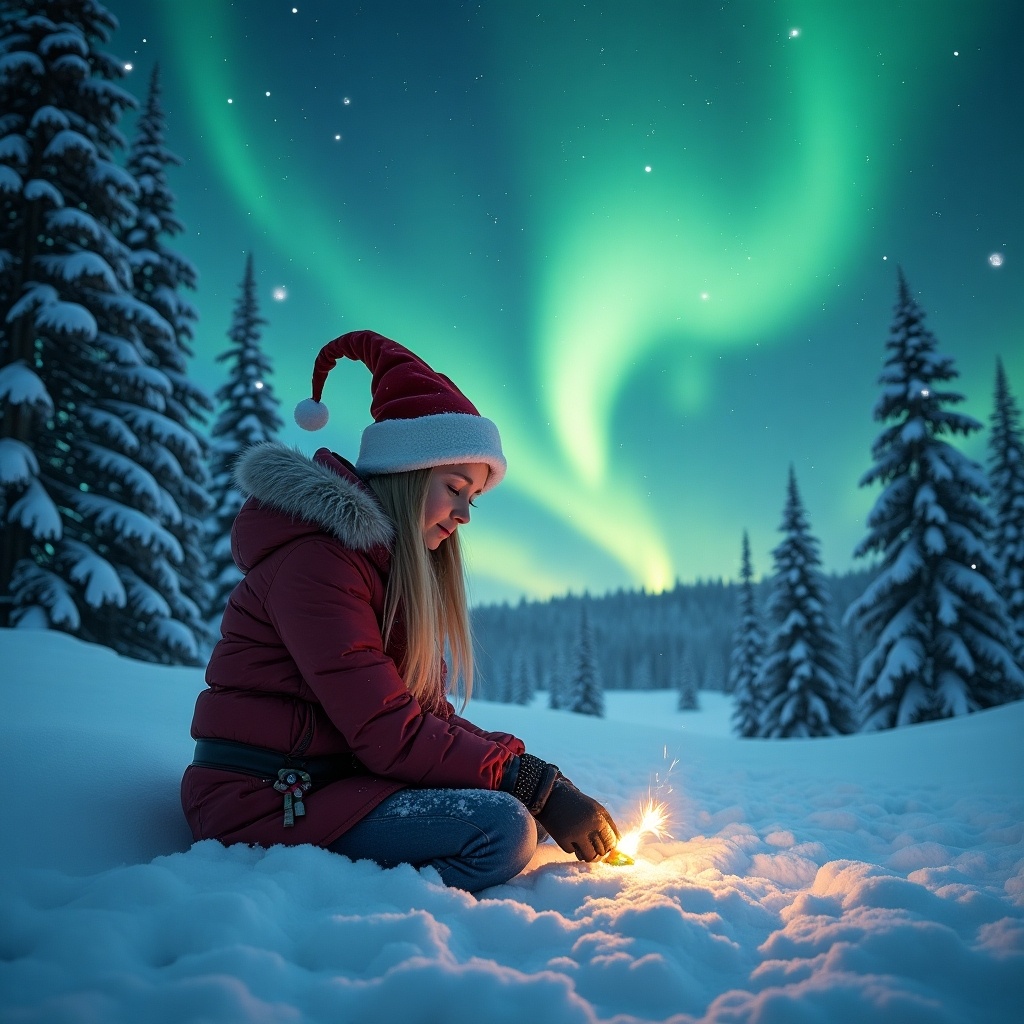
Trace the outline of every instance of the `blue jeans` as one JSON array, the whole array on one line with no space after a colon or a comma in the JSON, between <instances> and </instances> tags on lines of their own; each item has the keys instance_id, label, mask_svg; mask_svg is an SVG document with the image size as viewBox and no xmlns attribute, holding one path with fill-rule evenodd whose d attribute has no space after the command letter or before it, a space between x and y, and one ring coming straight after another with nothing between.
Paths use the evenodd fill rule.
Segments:
<instances>
[{"instance_id":1,"label":"blue jeans","mask_svg":"<svg viewBox=\"0 0 1024 1024\"><path fill-rule=\"evenodd\" d=\"M327 848L353 860L370 859L387 868L406 862L416 867L434 866L446 885L474 892L505 882L519 873L529 862L538 844L538 830L531 815L519 800L507 792L472 789L408 789L393 794Z\"/></svg>"}]
</instances>

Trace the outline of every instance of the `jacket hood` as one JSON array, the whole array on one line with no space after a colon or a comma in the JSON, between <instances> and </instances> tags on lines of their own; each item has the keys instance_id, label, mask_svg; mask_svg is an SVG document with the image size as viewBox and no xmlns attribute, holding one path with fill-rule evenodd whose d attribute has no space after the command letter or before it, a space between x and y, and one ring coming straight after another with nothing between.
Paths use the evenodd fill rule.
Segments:
<instances>
[{"instance_id":1,"label":"jacket hood","mask_svg":"<svg viewBox=\"0 0 1024 1024\"><path fill-rule=\"evenodd\" d=\"M276 442L266 441L247 448L236 461L233 472L235 484L249 498L238 515L232 533L236 561L245 571L271 551L305 534L326 532L351 549L363 552L391 548L394 532L393 524L376 499L357 475L350 463L326 449L319 449L312 459L299 451Z\"/></svg>"}]
</instances>

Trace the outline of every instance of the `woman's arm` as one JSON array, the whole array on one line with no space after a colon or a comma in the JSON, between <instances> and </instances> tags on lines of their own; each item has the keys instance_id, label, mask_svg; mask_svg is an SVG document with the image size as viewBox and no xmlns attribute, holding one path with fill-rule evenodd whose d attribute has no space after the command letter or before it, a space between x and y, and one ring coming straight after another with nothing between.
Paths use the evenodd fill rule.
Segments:
<instances>
[{"instance_id":1,"label":"woman's arm","mask_svg":"<svg viewBox=\"0 0 1024 1024\"><path fill-rule=\"evenodd\" d=\"M461 728L504 746L517 756L524 753L526 749L524 742L513 734L499 731L486 731L470 721L456 714L452 704L447 702L449 713L448 721Z\"/></svg>"}]
</instances>

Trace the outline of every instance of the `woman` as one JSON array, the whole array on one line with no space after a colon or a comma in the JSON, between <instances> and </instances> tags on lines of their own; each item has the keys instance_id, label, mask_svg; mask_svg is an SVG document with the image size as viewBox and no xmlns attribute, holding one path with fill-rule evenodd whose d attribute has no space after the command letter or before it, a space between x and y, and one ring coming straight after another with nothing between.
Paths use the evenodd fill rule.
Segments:
<instances>
[{"instance_id":1,"label":"woman","mask_svg":"<svg viewBox=\"0 0 1024 1024\"><path fill-rule=\"evenodd\" d=\"M474 498L499 484L506 467L497 430L449 380L401 345L368 330L341 335L322 349L314 365L312 398L299 403L295 419L307 429L320 429L328 419L321 397L326 377L339 358L359 359L371 370L372 422L364 431L356 464L322 448L311 458L276 443L258 444L242 454L234 472L239 488L249 496L232 526L232 553L244 576L229 599L191 727L197 752L182 781L183 808L195 838L262 845L312 843L356 859L434 866L446 884L474 891L506 881L524 868L537 848L538 824L564 849L589 862L612 851L619 834L608 812L510 734L483 731L455 713L447 698L446 646L467 700L472 686L473 658L458 532L469 520Z\"/></svg>"}]
</instances>

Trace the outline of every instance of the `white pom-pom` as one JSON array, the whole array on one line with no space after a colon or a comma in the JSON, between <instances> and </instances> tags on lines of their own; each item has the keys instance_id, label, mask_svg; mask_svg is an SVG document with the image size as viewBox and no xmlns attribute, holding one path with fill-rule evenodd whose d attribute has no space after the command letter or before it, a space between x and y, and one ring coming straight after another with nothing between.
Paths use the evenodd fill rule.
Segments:
<instances>
[{"instance_id":1,"label":"white pom-pom","mask_svg":"<svg viewBox=\"0 0 1024 1024\"><path fill-rule=\"evenodd\" d=\"M294 417L297 424L305 430L314 431L321 429L328 422L329 412L326 405L311 398L307 398L299 402L295 408Z\"/></svg>"}]
</instances>

